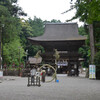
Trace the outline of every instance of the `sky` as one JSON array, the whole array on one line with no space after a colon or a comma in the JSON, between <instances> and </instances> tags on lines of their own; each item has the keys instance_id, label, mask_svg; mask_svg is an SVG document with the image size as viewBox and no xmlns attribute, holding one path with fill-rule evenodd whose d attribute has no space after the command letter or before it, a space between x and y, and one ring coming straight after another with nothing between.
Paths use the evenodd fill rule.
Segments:
<instances>
[{"instance_id":1,"label":"sky","mask_svg":"<svg viewBox=\"0 0 100 100\"><path fill-rule=\"evenodd\" d=\"M64 14L60 14L62 13L69 9L70 7L70 0L18 0L18 4L22 9L26 14L27 12L27 17L25 19L29 18L29 16L32 20L33 19L35 15L37 18L41 18L42 20L46 20L51 21L53 19L60 20L62 22L67 22L65 21L71 18L75 15L76 10L75 9L70 12ZM72 22L77 22L80 27L83 23L79 22L78 18L77 20L71 21Z\"/></svg>"}]
</instances>

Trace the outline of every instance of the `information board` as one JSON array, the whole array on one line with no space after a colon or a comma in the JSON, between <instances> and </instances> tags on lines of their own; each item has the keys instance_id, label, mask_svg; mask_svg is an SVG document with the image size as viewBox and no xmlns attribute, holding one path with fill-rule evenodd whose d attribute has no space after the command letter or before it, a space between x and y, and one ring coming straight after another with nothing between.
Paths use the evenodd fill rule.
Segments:
<instances>
[{"instance_id":1,"label":"information board","mask_svg":"<svg viewBox=\"0 0 100 100\"><path fill-rule=\"evenodd\" d=\"M3 78L3 71L0 70L0 84L2 82Z\"/></svg>"},{"instance_id":2,"label":"information board","mask_svg":"<svg viewBox=\"0 0 100 100\"><path fill-rule=\"evenodd\" d=\"M96 77L96 66L94 65L89 65L89 78L91 79L95 79Z\"/></svg>"}]
</instances>

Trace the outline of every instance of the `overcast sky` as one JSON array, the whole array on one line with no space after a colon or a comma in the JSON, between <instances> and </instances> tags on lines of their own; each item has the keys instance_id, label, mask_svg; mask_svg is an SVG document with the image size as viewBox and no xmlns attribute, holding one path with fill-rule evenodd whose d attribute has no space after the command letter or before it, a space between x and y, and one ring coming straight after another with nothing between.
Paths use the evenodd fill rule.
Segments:
<instances>
[{"instance_id":1,"label":"overcast sky","mask_svg":"<svg viewBox=\"0 0 100 100\"><path fill-rule=\"evenodd\" d=\"M37 18L41 18L43 20L47 20L49 21L53 19L59 20L63 22L66 22L66 20L72 18L72 16L76 15L75 14L75 10L72 11L64 14L60 14L63 12L64 12L70 8L70 0L17 0L19 1L18 3L21 8L22 6L23 11L27 13L29 18L30 17L33 19L35 15ZM79 23L79 22L78 20L75 20L71 22L76 22L80 25L83 23Z\"/></svg>"}]
</instances>

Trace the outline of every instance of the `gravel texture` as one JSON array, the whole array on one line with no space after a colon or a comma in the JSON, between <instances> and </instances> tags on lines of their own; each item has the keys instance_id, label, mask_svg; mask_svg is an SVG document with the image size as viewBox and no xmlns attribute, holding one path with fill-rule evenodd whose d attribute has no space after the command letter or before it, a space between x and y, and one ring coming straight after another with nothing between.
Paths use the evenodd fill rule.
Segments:
<instances>
[{"instance_id":1,"label":"gravel texture","mask_svg":"<svg viewBox=\"0 0 100 100\"><path fill-rule=\"evenodd\" d=\"M59 82L60 83L58 83L54 81L50 83L41 83L41 87L35 86L33 86L27 87L27 78L15 77L5 76L3 77L3 81L4 82L0 83L0 100L100 100L100 80L91 80L87 78L81 77L72 77L62 76L58 76ZM48 79L49 79L49 77L45 78Z\"/></svg>"}]
</instances>

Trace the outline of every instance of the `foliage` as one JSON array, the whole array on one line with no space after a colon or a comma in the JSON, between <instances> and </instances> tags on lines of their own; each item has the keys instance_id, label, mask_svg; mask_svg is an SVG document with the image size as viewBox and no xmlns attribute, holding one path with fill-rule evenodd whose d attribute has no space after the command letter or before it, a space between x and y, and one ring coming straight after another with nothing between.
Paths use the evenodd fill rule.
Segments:
<instances>
[{"instance_id":1,"label":"foliage","mask_svg":"<svg viewBox=\"0 0 100 100\"><path fill-rule=\"evenodd\" d=\"M79 34L85 36L83 35L87 36L87 40L85 40L85 45L83 47L79 48L79 52L82 56L84 58L84 62L82 62L82 66L85 67L87 67L88 69L89 64L90 50L89 45L88 47L89 43L89 39L84 27L82 26L81 26L78 28Z\"/></svg>"},{"instance_id":2,"label":"foliage","mask_svg":"<svg viewBox=\"0 0 100 100\"><path fill-rule=\"evenodd\" d=\"M71 20L79 18L81 22L82 20L85 24L86 23L90 24L94 22L92 21L100 21L100 6L99 8L100 4L100 0L92 0L90 3L90 0L76 0L76 1L73 5L73 2L71 7L74 9L75 8L76 9L76 13L74 17L69 20ZM73 0L70 1L72 2Z\"/></svg>"},{"instance_id":3,"label":"foliage","mask_svg":"<svg viewBox=\"0 0 100 100\"><path fill-rule=\"evenodd\" d=\"M87 35L87 32L86 34L85 30L83 26L80 26L78 29L79 34L82 35Z\"/></svg>"},{"instance_id":4,"label":"foliage","mask_svg":"<svg viewBox=\"0 0 100 100\"><path fill-rule=\"evenodd\" d=\"M0 5L1 5L7 8L11 16L15 17L19 17L21 15L22 16L26 16L27 14L22 11L21 7L18 6L17 3L18 0L0 0Z\"/></svg>"},{"instance_id":5,"label":"foliage","mask_svg":"<svg viewBox=\"0 0 100 100\"><path fill-rule=\"evenodd\" d=\"M73 10L75 8L76 9L76 13L74 17L73 16L70 20L66 20L68 21L79 18L79 20L85 23L86 24L93 24L94 28L94 34L95 48L96 52L100 51L100 25L99 23L99 25L97 25L98 23L95 24L95 22L99 22L100 23L100 8L99 5L100 7L100 0L77 0L75 1L77 2L73 3L74 0L71 0L71 6ZM85 42L88 44L88 48L89 46L89 39ZM88 33L88 38L89 38L89 34ZM99 54L98 57L100 56Z\"/></svg>"},{"instance_id":6,"label":"foliage","mask_svg":"<svg viewBox=\"0 0 100 100\"><path fill-rule=\"evenodd\" d=\"M83 59L84 57L84 62L82 62L82 66L85 67L87 67L88 69L89 63L90 51L89 47L88 46L84 46L80 48L79 49L79 53L82 54Z\"/></svg>"},{"instance_id":7,"label":"foliage","mask_svg":"<svg viewBox=\"0 0 100 100\"><path fill-rule=\"evenodd\" d=\"M20 24L21 22L21 29L20 36L19 34L21 41L22 46L23 44L24 50L28 50L28 56L34 56L37 52L38 51L40 50L43 51L43 47L39 46L32 45L28 40L28 37L34 37L42 35L44 32L44 27L42 26L44 26L43 22L40 18L34 17L33 21L30 17L28 20L21 19ZM26 59L26 57L23 58Z\"/></svg>"},{"instance_id":8,"label":"foliage","mask_svg":"<svg viewBox=\"0 0 100 100\"><path fill-rule=\"evenodd\" d=\"M33 35L31 36L35 36L34 37L42 35L44 32L44 25L43 21L39 18L38 18L35 16L33 20L29 18L28 23L29 21L29 23L32 28L32 33Z\"/></svg>"},{"instance_id":9,"label":"foliage","mask_svg":"<svg viewBox=\"0 0 100 100\"><path fill-rule=\"evenodd\" d=\"M33 33L32 28L27 20L21 19L20 21L21 27L21 31L19 35L21 40L21 43L23 46L25 50L26 48L29 44L28 45L27 37L29 37L33 36L32 31Z\"/></svg>"},{"instance_id":10,"label":"foliage","mask_svg":"<svg viewBox=\"0 0 100 100\"><path fill-rule=\"evenodd\" d=\"M43 24L50 23L61 23L61 21L59 20L53 19L50 21L46 21L48 20L42 21L45 23Z\"/></svg>"},{"instance_id":11,"label":"foliage","mask_svg":"<svg viewBox=\"0 0 100 100\"><path fill-rule=\"evenodd\" d=\"M52 19L50 23L61 23L61 21L60 20Z\"/></svg>"},{"instance_id":12,"label":"foliage","mask_svg":"<svg viewBox=\"0 0 100 100\"><path fill-rule=\"evenodd\" d=\"M44 52L44 48L42 46L34 45L30 45L28 48L29 52L28 50L28 56L35 56L38 51L41 50L41 52ZM31 44L30 42L29 44Z\"/></svg>"},{"instance_id":13,"label":"foliage","mask_svg":"<svg viewBox=\"0 0 100 100\"><path fill-rule=\"evenodd\" d=\"M1 0L0 3L0 26L2 30L2 32L3 36L2 34L3 39L2 41L3 49L2 47L3 51L3 63L5 63L10 64L14 62L18 65L19 61L18 52L18 50L19 52L18 47L23 47L21 45L19 36L18 36L21 30L21 29L18 16L22 14L20 13L24 13L21 15L25 15L23 14L25 13L21 12L21 7L20 9L17 5L17 0ZM21 48L20 53L20 60L23 57L24 53L24 52L23 48Z\"/></svg>"},{"instance_id":14,"label":"foliage","mask_svg":"<svg viewBox=\"0 0 100 100\"><path fill-rule=\"evenodd\" d=\"M5 62L10 64L14 62L15 64L19 65L20 61L20 60L24 55L24 51L19 41L19 39L12 41L8 43L5 43L4 48L3 52L4 51L3 57L5 58L4 61Z\"/></svg>"}]
</instances>

